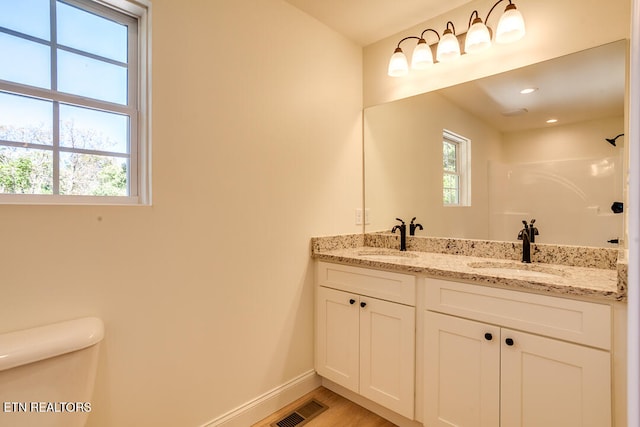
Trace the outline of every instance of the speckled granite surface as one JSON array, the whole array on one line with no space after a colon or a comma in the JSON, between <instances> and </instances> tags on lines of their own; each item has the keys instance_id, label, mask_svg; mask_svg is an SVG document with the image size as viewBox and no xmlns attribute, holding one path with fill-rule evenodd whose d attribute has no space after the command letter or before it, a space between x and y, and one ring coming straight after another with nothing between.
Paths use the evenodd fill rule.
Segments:
<instances>
[{"instance_id":1,"label":"speckled granite surface","mask_svg":"<svg viewBox=\"0 0 640 427\"><path fill-rule=\"evenodd\" d=\"M419 237L407 237L407 249L411 251L429 252L513 260L520 261L522 256L522 242L510 242L466 239ZM534 243L531 246L531 258L532 262L607 269L616 269L619 249L544 244ZM364 246L390 248L395 249L399 248L399 236L391 233L364 234Z\"/></svg>"},{"instance_id":2,"label":"speckled granite surface","mask_svg":"<svg viewBox=\"0 0 640 427\"><path fill-rule=\"evenodd\" d=\"M349 235L344 235L321 237L315 237L311 239L312 253L313 254L320 252L332 250L365 246L365 234L347 234Z\"/></svg>"},{"instance_id":3,"label":"speckled granite surface","mask_svg":"<svg viewBox=\"0 0 640 427\"><path fill-rule=\"evenodd\" d=\"M398 236L377 233L375 234L321 237L312 239L312 254L316 259L411 273L421 273L446 279L458 279L483 284L523 290L541 291L549 294L588 296L611 300L626 300L626 264L623 254L618 261L618 250L612 249L532 244L532 264L520 263L521 247L516 243L458 239L447 239L412 237L407 240L408 252L398 251Z\"/></svg>"}]
</instances>

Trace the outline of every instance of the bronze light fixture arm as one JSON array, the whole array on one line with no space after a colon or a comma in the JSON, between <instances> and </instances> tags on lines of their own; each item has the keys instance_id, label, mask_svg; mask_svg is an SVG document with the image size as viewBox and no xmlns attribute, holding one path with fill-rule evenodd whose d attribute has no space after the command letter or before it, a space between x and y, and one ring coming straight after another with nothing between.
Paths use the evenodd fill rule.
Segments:
<instances>
[{"instance_id":1,"label":"bronze light fixture arm","mask_svg":"<svg viewBox=\"0 0 640 427\"><path fill-rule=\"evenodd\" d=\"M422 40L425 40L425 33L429 31L435 33L438 39L438 41L440 40L440 36L438 32L437 31L430 28L426 29L421 33L420 39Z\"/></svg>"},{"instance_id":2,"label":"bronze light fixture arm","mask_svg":"<svg viewBox=\"0 0 640 427\"><path fill-rule=\"evenodd\" d=\"M455 34L456 36L456 32L455 27L452 21L447 21L446 27L444 33L445 34L448 32L452 32L454 36ZM449 24L451 25L452 29L453 30L449 29Z\"/></svg>"},{"instance_id":3,"label":"bronze light fixture arm","mask_svg":"<svg viewBox=\"0 0 640 427\"><path fill-rule=\"evenodd\" d=\"M473 23L475 23L475 20L479 20L479 14L477 10L474 10L471 14L469 19L467 31L468 31ZM475 18L474 20L474 16L475 14ZM480 22L482 22L481 20ZM486 21L485 22L486 24Z\"/></svg>"},{"instance_id":4,"label":"bronze light fixture arm","mask_svg":"<svg viewBox=\"0 0 640 427\"><path fill-rule=\"evenodd\" d=\"M397 53L399 48L401 52L400 44L401 46L401 43L409 39L415 39L420 40L420 38L416 36L407 36L399 41L395 50Z\"/></svg>"},{"instance_id":5,"label":"bronze light fixture arm","mask_svg":"<svg viewBox=\"0 0 640 427\"><path fill-rule=\"evenodd\" d=\"M498 0L491 8L488 13L486 19L484 20L485 26L488 22L488 20L491 14L497 5L501 3L501 2L505 0ZM507 0L509 1L509 5L513 5L512 1L511 0ZM507 7L509 7L508 5Z\"/></svg>"}]
</instances>

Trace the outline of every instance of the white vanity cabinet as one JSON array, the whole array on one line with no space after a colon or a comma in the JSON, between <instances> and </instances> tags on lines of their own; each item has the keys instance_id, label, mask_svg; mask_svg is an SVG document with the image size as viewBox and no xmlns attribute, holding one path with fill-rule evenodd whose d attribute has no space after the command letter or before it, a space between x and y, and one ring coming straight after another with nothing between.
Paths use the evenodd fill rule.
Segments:
<instances>
[{"instance_id":1,"label":"white vanity cabinet","mask_svg":"<svg viewBox=\"0 0 640 427\"><path fill-rule=\"evenodd\" d=\"M316 354L315 363L318 374L389 409L410 419L414 418L415 361L415 276L322 262L316 264L317 281L316 306Z\"/></svg>"},{"instance_id":2,"label":"white vanity cabinet","mask_svg":"<svg viewBox=\"0 0 640 427\"><path fill-rule=\"evenodd\" d=\"M497 427L539 426L550 427L611 427L611 307L606 305L426 278L424 326L424 426Z\"/></svg>"}]
</instances>

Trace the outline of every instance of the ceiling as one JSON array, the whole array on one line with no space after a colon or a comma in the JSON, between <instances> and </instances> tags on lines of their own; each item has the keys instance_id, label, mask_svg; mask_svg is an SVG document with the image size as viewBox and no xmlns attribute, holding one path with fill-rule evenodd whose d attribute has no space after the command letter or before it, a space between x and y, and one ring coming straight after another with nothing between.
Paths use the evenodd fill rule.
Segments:
<instances>
[{"instance_id":1,"label":"ceiling","mask_svg":"<svg viewBox=\"0 0 640 427\"><path fill-rule=\"evenodd\" d=\"M624 115L626 55L626 42L620 41L557 58L481 79L439 90L441 94L459 106L504 132L537 128L547 126L546 120L553 118L558 120L558 125ZM526 88L538 88L535 92L525 95L519 93Z\"/></svg>"},{"instance_id":2,"label":"ceiling","mask_svg":"<svg viewBox=\"0 0 640 427\"><path fill-rule=\"evenodd\" d=\"M317 19L361 46L366 46L454 9L471 1L469 0L285 0L289 3Z\"/></svg>"}]
</instances>

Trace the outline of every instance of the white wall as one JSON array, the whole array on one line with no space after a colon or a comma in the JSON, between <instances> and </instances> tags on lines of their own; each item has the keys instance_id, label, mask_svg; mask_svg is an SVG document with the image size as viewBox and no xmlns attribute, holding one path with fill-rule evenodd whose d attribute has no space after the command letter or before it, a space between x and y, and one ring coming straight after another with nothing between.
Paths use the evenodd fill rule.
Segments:
<instances>
[{"instance_id":1,"label":"white wall","mask_svg":"<svg viewBox=\"0 0 640 427\"><path fill-rule=\"evenodd\" d=\"M361 130L362 76L361 49L281 0L153 0L153 207L30 206L2 206L0 226L0 332L88 315L100 316L107 323L89 426L199 426L313 368L313 299L309 239L315 235L359 232L352 213L361 203Z\"/></svg>"},{"instance_id":2,"label":"white wall","mask_svg":"<svg viewBox=\"0 0 640 427\"><path fill-rule=\"evenodd\" d=\"M611 138L623 132L624 128L624 116L597 119L564 125L557 124L546 127L515 132L508 132L504 134L503 144L504 162L542 162L586 158L601 158L614 156L622 158L622 154L627 150L625 137L618 138L614 147L604 139Z\"/></svg>"}]
</instances>

